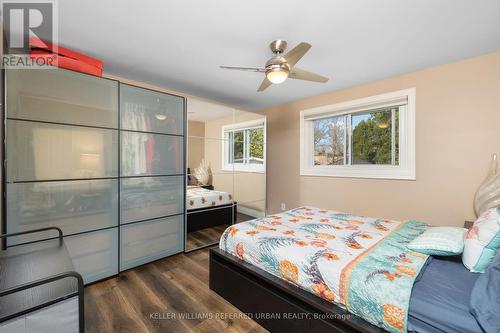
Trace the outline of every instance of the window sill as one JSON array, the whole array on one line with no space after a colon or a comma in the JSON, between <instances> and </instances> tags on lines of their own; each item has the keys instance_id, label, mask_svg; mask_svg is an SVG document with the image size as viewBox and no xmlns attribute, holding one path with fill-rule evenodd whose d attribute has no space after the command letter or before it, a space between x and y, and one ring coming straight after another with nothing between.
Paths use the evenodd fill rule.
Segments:
<instances>
[{"instance_id":1,"label":"window sill","mask_svg":"<svg viewBox=\"0 0 500 333\"><path fill-rule=\"evenodd\" d=\"M408 169L396 166L380 167L367 166L345 167L340 166L335 168L329 167L310 167L301 169L300 176L330 177L343 178L377 179L396 180L416 180L415 170Z\"/></svg>"},{"instance_id":2,"label":"window sill","mask_svg":"<svg viewBox=\"0 0 500 333\"><path fill-rule=\"evenodd\" d=\"M238 172L251 173L255 173L264 174L265 172L265 170L251 169L232 168L231 168L222 168L221 171L230 172Z\"/></svg>"}]
</instances>

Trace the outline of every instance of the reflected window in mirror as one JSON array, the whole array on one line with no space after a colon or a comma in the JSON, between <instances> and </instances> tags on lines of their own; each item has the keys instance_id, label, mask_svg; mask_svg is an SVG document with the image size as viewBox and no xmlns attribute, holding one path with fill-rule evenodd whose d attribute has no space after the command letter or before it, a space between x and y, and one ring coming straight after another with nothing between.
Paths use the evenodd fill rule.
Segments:
<instances>
[{"instance_id":1,"label":"reflected window in mirror","mask_svg":"<svg viewBox=\"0 0 500 333\"><path fill-rule=\"evenodd\" d=\"M186 201L185 250L190 251L217 244L223 233L230 225L265 216L265 134L265 117L255 113L238 110L229 107L190 98L187 103L188 135L186 160L187 175Z\"/></svg>"},{"instance_id":2,"label":"reflected window in mirror","mask_svg":"<svg viewBox=\"0 0 500 333\"><path fill-rule=\"evenodd\" d=\"M259 172L264 172L265 168L265 137L266 133L265 128L265 118L256 120L228 125L223 127L223 170L229 170Z\"/></svg>"}]
</instances>

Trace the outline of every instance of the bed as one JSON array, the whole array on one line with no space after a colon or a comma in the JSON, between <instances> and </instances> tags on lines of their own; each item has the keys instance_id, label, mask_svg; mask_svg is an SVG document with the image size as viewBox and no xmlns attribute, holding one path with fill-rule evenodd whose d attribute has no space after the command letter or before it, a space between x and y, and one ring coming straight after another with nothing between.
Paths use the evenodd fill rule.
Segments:
<instances>
[{"instance_id":1,"label":"bed","mask_svg":"<svg viewBox=\"0 0 500 333\"><path fill-rule=\"evenodd\" d=\"M460 261L440 258L433 258L410 251L405 245L419 235L428 227L425 223L414 221L401 222L392 220L371 218L308 207L303 207L283 213L230 226L223 235L218 249L212 249L210 256L210 287L270 331L277 332L295 331L300 332L402 332L406 331L424 333L449 332L481 332L480 328L468 311L470 292L477 276L465 269ZM448 288L443 288L443 279L447 281Z\"/></svg>"},{"instance_id":2,"label":"bed","mask_svg":"<svg viewBox=\"0 0 500 333\"><path fill-rule=\"evenodd\" d=\"M186 192L187 222L187 232L191 232L224 224L231 225L236 218L237 203L233 201L232 195L227 192L212 190L197 186L188 186Z\"/></svg>"}]
</instances>

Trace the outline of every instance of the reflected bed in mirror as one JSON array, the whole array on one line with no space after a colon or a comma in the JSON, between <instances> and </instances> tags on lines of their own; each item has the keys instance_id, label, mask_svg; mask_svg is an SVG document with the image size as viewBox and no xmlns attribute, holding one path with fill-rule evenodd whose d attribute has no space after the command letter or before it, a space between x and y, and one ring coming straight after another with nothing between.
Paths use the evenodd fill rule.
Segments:
<instances>
[{"instance_id":1,"label":"reflected bed in mirror","mask_svg":"<svg viewBox=\"0 0 500 333\"><path fill-rule=\"evenodd\" d=\"M187 237L186 244L187 251L190 251L206 247L207 246L214 245L218 244L221 237L226 228L230 226L222 224L217 226L209 228L202 229L194 232L187 233ZM238 223L254 219L254 217L239 213L235 222Z\"/></svg>"},{"instance_id":2,"label":"reflected bed in mirror","mask_svg":"<svg viewBox=\"0 0 500 333\"><path fill-rule=\"evenodd\" d=\"M187 106L188 118L187 165L186 213L186 235L185 252L217 244L224 230L232 224L265 216L265 117L254 113L237 110L224 106L195 99L188 99Z\"/></svg>"}]
</instances>

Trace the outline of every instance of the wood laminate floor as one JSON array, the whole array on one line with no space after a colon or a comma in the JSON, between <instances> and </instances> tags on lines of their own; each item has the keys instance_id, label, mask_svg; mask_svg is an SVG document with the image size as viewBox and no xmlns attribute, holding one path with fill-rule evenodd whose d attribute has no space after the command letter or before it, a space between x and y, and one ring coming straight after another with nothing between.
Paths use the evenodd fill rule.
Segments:
<instances>
[{"instance_id":1,"label":"wood laminate floor","mask_svg":"<svg viewBox=\"0 0 500 333\"><path fill-rule=\"evenodd\" d=\"M119 277L106 280L86 287L85 292L85 319L87 332L179 332L250 332L255 333L267 331L253 321L244 317L240 311L208 288L208 278L209 274L208 263L209 253L207 248L185 254L180 254L121 273Z\"/></svg>"}]
</instances>

